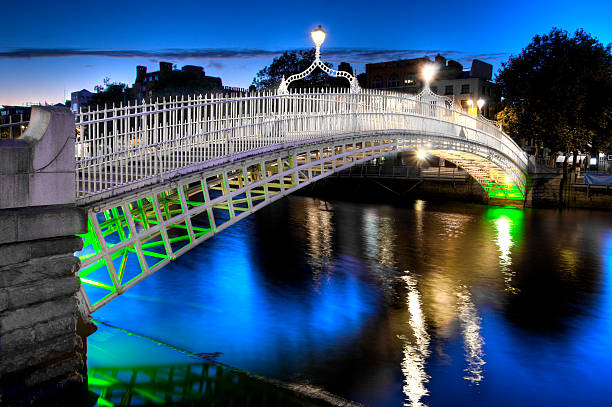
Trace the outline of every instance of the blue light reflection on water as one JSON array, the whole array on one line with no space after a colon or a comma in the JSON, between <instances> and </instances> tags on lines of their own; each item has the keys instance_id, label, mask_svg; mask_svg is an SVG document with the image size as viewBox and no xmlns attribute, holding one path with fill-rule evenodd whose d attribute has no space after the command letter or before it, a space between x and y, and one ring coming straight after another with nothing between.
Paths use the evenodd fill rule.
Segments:
<instances>
[{"instance_id":1,"label":"blue light reflection on water","mask_svg":"<svg viewBox=\"0 0 612 407\"><path fill-rule=\"evenodd\" d=\"M324 209L299 196L277 203L221 233L135 287L95 313L94 317L194 352L221 352L220 361L282 380L308 381L348 398L376 406L399 406L412 401L432 406L449 405L606 405L611 397L608 379L612 366L612 221L602 213L539 211L459 205L443 206L417 201L412 208L335 203ZM104 327L90 339L89 364L106 365L116 350L124 364L168 362L168 352L133 347L109 337L111 331ZM424 370L408 372L424 364Z\"/></svg>"},{"instance_id":2,"label":"blue light reflection on water","mask_svg":"<svg viewBox=\"0 0 612 407\"><path fill-rule=\"evenodd\" d=\"M272 284L254 268L251 259L257 256L256 247L247 243L244 238L251 226L247 219L205 243L206 247L183 256L158 273L164 273L164 278L150 277L94 314L95 318L123 327L129 327L139 334L164 340L173 345L196 353L221 352L221 361L262 374L276 375L288 361L299 365L304 349L322 354L331 350L356 335L364 321L373 315L377 306L377 293L375 287L362 284L353 272L354 259L339 257L332 263L333 274L315 286L310 280L311 289ZM100 360L90 351L90 363L103 365L105 360Z\"/></svg>"}]
</instances>

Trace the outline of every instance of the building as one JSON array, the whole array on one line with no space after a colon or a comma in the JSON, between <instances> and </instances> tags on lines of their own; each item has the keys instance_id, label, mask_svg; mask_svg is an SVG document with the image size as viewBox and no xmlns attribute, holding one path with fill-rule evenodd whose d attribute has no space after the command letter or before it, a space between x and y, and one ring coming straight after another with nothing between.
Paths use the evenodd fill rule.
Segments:
<instances>
[{"instance_id":1,"label":"building","mask_svg":"<svg viewBox=\"0 0 612 407\"><path fill-rule=\"evenodd\" d=\"M88 106L89 101L92 97L93 93L83 88L82 90L71 93L71 103L70 103L72 111L76 113L82 108L84 108Z\"/></svg>"},{"instance_id":2,"label":"building","mask_svg":"<svg viewBox=\"0 0 612 407\"><path fill-rule=\"evenodd\" d=\"M31 110L31 106L13 106L5 105L0 108L0 117L19 116L19 117L23 116L25 120L29 120Z\"/></svg>"},{"instance_id":3,"label":"building","mask_svg":"<svg viewBox=\"0 0 612 407\"><path fill-rule=\"evenodd\" d=\"M136 66L136 78L133 88L134 94L139 100L147 97L151 97L158 94L187 93L204 90L214 90L223 88L221 78L208 76L206 75L203 67L192 65L185 65L179 70L173 68L173 64L168 62L159 62L159 71L148 72L146 66Z\"/></svg>"},{"instance_id":4,"label":"building","mask_svg":"<svg viewBox=\"0 0 612 407\"><path fill-rule=\"evenodd\" d=\"M27 122L30 120L31 108L30 106L7 106L0 106L0 138L15 138L20 137L27 126Z\"/></svg>"},{"instance_id":5,"label":"building","mask_svg":"<svg viewBox=\"0 0 612 407\"><path fill-rule=\"evenodd\" d=\"M476 59L473 60L469 71L464 70L463 66L458 61L449 60L438 54L433 62L427 57L376 63L366 64L366 87L377 89L387 89L416 94L424 88L424 81L422 77L422 72L425 65L433 63L437 65L438 71L429 87L434 93L452 98L455 106L467 112L471 111L475 113L476 109L476 103L479 99L483 99L485 103L482 110L484 116L491 118L494 113L493 106L500 101L501 93L498 85L492 82L492 65Z\"/></svg>"}]
</instances>

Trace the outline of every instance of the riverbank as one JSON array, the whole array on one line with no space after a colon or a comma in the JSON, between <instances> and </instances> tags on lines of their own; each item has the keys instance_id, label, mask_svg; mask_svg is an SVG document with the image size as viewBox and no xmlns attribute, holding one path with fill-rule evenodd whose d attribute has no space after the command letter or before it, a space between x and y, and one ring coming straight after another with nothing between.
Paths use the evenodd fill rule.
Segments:
<instances>
[{"instance_id":1,"label":"riverbank","mask_svg":"<svg viewBox=\"0 0 612 407\"><path fill-rule=\"evenodd\" d=\"M480 184L472 178L443 180L437 179L419 179L370 175L366 176L331 176L300 190L299 195L366 203L390 203L401 206L415 199L442 201L470 202L495 206L508 206L536 208L612 209L612 186L590 186L583 183L583 177L573 172L565 174L551 171L531 174L527 177L526 200L500 199L490 199Z\"/></svg>"}]
</instances>

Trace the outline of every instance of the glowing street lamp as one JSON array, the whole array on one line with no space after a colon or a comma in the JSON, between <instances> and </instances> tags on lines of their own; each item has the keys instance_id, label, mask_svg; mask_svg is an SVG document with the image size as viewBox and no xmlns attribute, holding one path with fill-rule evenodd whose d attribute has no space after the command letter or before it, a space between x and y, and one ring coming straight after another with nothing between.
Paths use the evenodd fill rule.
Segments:
<instances>
[{"instance_id":1,"label":"glowing street lamp","mask_svg":"<svg viewBox=\"0 0 612 407\"><path fill-rule=\"evenodd\" d=\"M422 74L423 78L425 81L425 85L428 89L433 78L437 72L437 66L434 64L427 64L423 67Z\"/></svg>"},{"instance_id":2,"label":"glowing street lamp","mask_svg":"<svg viewBox=\"0 0 612 407\"><path fill-rule=\"evenodd\" d=\"M322 28L320 24L317 29L313 30L311 33L311 37L316 47L316 58L318 59L320 56L320 48L323 43L326 37L326 33Z\"/></svg>"},{"instance_id":3,"label":"glowing street lamp","mask_svg":"<svg viewBox=\"0 0 612 407\"><path fill-rule=\"evenodd\" d=\"M423 150L418 150L417 153L417 159L421 161L425 159L426 157L426 152Z\"/></svg>"},{"instance_id":4,"label":"glowing street lamp","mask_svg":"<svg viewBox=\"0 0 612 407\"><path fill-rule=\"evenodd\" d=\"M485 102L481 97L479 100L478 98L477 104L479 113L482 114L482 107L484 106Z\"/></svg>"}]
</instances>

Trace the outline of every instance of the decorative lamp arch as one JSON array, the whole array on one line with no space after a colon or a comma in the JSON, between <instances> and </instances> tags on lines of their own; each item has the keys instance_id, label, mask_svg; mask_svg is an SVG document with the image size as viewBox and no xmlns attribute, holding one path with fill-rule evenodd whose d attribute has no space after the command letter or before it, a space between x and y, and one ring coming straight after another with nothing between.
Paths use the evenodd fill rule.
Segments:
<instances>
[{"instance_id":1,"label":"decorative lamp arch","mask_svg":"<svg viewBox=\"0 0 612 407\"><path fill-rule=\"evenodd\" d=\"M442 107L449 109L454 109L454 104L453 99L445 96L439 95L431 91L429 85L427 84L420 93L415 96L418 101L423 102Z\"/></svg>"},{"instance_id":2,"label":"decorative lamp arch","mask_svg":"<svg viewBox=\"0 0 612 407\"><path fill-rule=\"evenodd\" d=\"M283 77L277 91L280 95L289 93L288 87L293 82L304 78L311 74L316 68L320 68L325 73L332 77L341 77L345 78L349 81L351 93L360 93L361 89L356 76L344 71L340 71L330 68L321 61L320 56L320 46L324 41L326 34L319 25L317 29L310 33L316 48L315 59L311 65L302 72L293 75L286 79Z\"/></svg>"}]
</instances>

